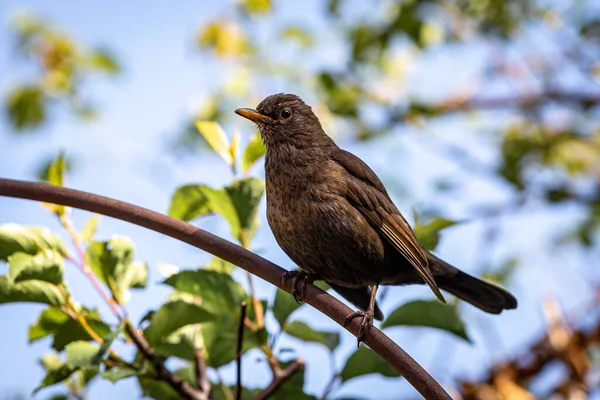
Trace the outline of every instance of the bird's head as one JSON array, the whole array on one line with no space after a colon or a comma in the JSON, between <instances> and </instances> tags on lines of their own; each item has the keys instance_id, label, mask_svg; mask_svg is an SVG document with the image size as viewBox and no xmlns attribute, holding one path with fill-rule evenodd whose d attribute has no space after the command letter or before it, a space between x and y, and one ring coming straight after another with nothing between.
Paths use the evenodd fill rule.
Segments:
<instances>
[{"instance_id":1,"label":"bird's head","mask_svg":"<svg viewBox=\"0 0 600 400\"><path fill-rule=\"evenodd\" d=\"M234 111L239 115L250 120L257 125L264 142L268 148L281 143L289 143L301 147L316 145L325 139L330 140L325 134L318 119L313 112L310 106L304 103L301 98L295 95L282 93L269 96L262 101L255 109L241 108Z\"/></svg>"}]
</instances>

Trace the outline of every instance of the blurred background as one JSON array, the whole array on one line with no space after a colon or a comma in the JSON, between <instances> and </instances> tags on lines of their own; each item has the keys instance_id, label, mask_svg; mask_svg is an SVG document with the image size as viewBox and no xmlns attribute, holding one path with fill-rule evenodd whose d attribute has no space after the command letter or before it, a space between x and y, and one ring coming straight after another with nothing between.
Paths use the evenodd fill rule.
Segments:
<instances>
[{"instance_id":1,"label":"blurred background","mask_svg":"<svg viewBox=\"0 0 600 400\"><path fill-rule=\"evenodd\" d=\"M29 180L43 179L49 163L62 151L68 163L66 186L108 196L167 213L175 189L190 182L222 187L232 180L230 168L212 151L194 126L196 120L219 121L230 139L236 136L243 145L250 142L255 127L232 112L239 107L254 107L267 95L280 92L296 93L311 105L336 143L364 159L379 174L399 208L411 222L443 221L435 252L461 269L508 287L519 300L519 309L493 317L462 303L457 306L471 343L441 330L421 327L392 327L385 331L457 398L516 399L543 398L600 398L600 105L600 3L595 1L527 0L448 0L408 1L311 0L300 2L253 0L210 2L127 1L88 2L57 0L50 2L5 0L0 3L0 177ZM341 343L330 357L323 346L283 334L277 346L305 361L303 391L313 397L383 399L419 398L404 379L387 376L382 370L342 382L334 376L356 350L354 338L310 307L300 307L293 317L317 329L340 332ZM210 255L152 232L107 218L101 218L96 236L127 235L135 242L135 258L149 263L148 288L133 293L127 309L135 322L169 296L160 267L197 268L210 260ZM28 345L27 330L43 308L37 304L0 305L0 399L28 398L45 374L38 360L50 347L44 339ZM47 226L67 240L55 218L37 203L0 197L0 222ZM129 399L143 396L135 378L112 382L95 378L86 390L85 399ZM264 219L264 198L258 212L260 223L251 249L287 269L295 267L278 247ZM73 297L95 308L112 324L111 313L78 270L65 268ZM380 293L385 315L409 301L434 298L426 287L391 288ZM272 377L262 354L252 349L245 358L244 385L264 388ZM214 215L193 221L205 229L232 240L228 224ZM262 299L272 300L276 289L255 278L256 291ZM233 363L219 369L219 378L228 384L235 383ZM40 391L34 398L45 399L64 392L59 385ZM80 229L90 214L74 210L73 221ZM247 174L263 178L262 162L256 163ZM232 274L246 286L243 270Z\"/></svg>"}]
</instances>

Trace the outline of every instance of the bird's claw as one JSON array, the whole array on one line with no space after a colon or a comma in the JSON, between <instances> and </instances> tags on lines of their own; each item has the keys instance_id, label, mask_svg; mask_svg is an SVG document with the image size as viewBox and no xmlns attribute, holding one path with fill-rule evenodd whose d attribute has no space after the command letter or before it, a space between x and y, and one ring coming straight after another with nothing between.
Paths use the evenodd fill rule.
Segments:
<instances>
[{"instance_id":1,"label":"bird's claw","mask_svg":"<svg viewBox=\"0 0 600 400\"><path fill-rule=\"evenodd\" d=\"M365 311L357 311L351 314L344 319L343 326L345 327L352 322L352 320L358 317L362 317L362 319L357 336L357 346L360 347L360 343L363 342L367 331L373 324L374 314L372 311L369 310Z\"/></svg>"},{"instance_id":2,"label":"bird's claw","mask_svg":"<svg viewBox=\"0 0 600 400\"><path fill-rule=\"evenodd\" d=\"M288 271L283 274L282 279L282 285L287 286L288 279L292 277L292 284L291 293L295 301L299 304L306 297L307 285L309 283L313 283L317 279L316 275L309 273L299 270L301 271Z\"/></svg>"}]
</instances>

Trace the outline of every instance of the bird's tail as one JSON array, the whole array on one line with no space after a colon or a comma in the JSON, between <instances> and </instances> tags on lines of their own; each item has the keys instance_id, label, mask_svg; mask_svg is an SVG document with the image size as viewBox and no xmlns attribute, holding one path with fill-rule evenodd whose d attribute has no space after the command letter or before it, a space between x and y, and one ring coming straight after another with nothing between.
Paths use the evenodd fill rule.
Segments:
<instances>
[{"instance_id":1,"label":"bird's tail","mask_svg":"<svg viewBox=\"0 0 600 400\"><path fill-rule=\"evenodd\" d=\"M507 309L515 309L517 306L517 300L511 293L497 286L474 277L455 268L432 255L429 259L434 271L435 279L440 288L477 307L486 312L494 314L498 314Z\"/></svg>"},{"instance_id":2,"label":"bird's tail","mask_svg":"<svg viewBox=\"0 0 600 400\"><path fill-rule=\"evenodd\" d=\"M367 309L369 305L370 299L370 289L366 286L362 288L349 288L340 286L327 282L329 286L337 292L347 300L363 311ZM374 316L375 319L380 321L383 320L383 314L379 307L378 303L375 303Z\"/></svg>"}]
</instances>

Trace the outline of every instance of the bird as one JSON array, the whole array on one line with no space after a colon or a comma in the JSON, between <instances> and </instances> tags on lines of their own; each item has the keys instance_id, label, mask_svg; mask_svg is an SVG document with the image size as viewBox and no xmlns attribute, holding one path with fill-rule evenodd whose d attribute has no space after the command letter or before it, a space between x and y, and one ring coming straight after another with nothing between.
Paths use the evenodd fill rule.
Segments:
<instances>
[{"instance_id":1,"label":"bird","mask_svg":"<svg viewBox=\"0 0 600 400\"><path fill-rule=\"evenodd\" d=\"M419 242L413 230L391 199L381 180L369 166L357 156L341 148L326 134L312 108L295 94L278 93L267 97L254 108L239 108L234 112L256 124L266 148L265 161L266 209L268 223L278 244L301 270L285 273L284 280L293 277L292 293L297 301L302 297L308 283L323 280L343 297L360 309L345 318L344 327L355 318L362 317L357 337L359 346L373 323L373 319L382 320L383 315L376 300L378 285L426 284L440 301L445 303L442 289L488 313L495 314L518 307L516 298L506 290L472 276L452 266L425 249Z\"/></svg>"}]
</instances>

